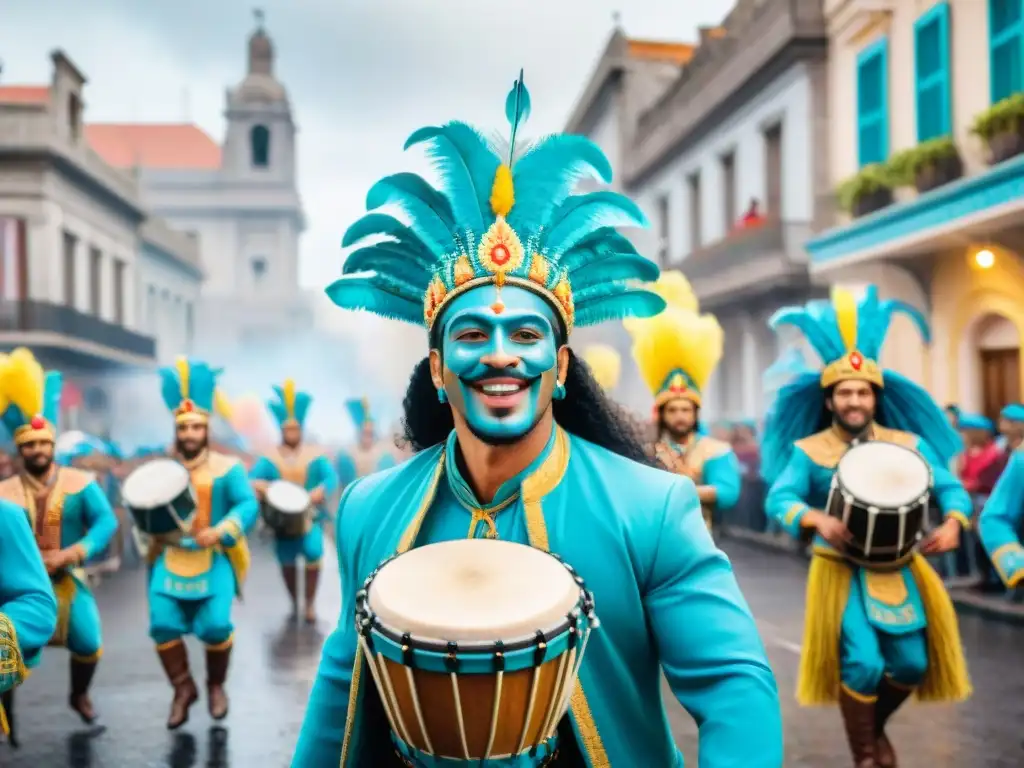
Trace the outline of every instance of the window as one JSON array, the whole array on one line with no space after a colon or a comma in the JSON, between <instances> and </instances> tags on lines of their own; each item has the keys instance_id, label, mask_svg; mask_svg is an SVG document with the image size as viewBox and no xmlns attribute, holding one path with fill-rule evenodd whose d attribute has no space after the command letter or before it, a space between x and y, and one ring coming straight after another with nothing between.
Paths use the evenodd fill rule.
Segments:
<instances>
[{"instance_id":1,"label":"window","mask_svg":"<svg viewBox=\"0 0 1024 768\"><path fill-rule=\"evenodd\" d=\"M185 343L187 351L191 351L194 335L194 313L193 304L190 302L186 302L185 307Z\"/></svg>"},{"instance_id":2,"label":"window","mask_svg":"<svg viewBox=\"0 0 1024 768\"><path fill-rule=\"evenodd\" d=\"M702 217L701 200L701 181L699 171L694 173L688 178L689 203L690 246L691 252L699 249L702 243L701 221Z\"/></svg>"},{"instance_id":3,"label":"window","mask_svg":"<svg viewBox=\"0 0 1024 768\"><path fill-rule=\"evenodd\" d=\"M114 323L121 325L125 324L124 309L125 273L126 267L123 261L117 260L114 262L113 283L114 317Z\"/></svg>"},{"instance_id":4,"label":"window","mask_svg":"<svg viewBox=\"0 0 1024 768\"><path fill-rule=\"evenodd\" d=\"M917 138L919 142L951 134L949 15L949 5L944 1L934 6L917 20L914 27L915 47L915 83L917 126Z\"/></svg>"},{"instance_id":5,"label":"window","mask_svg":"<svg viewBox=\"0 0 1024 768\"><path fill-rule=\"evenodd\" d=\"M764 134L767 214L771 216L779 217L781 212L782 194L782 124L778 123L765 130Z\"/></svg>"},{"instance_id":6,"label":"window","mask_svg":"<svg viewBox=\"0 0 1024 768\"><path fill-rule=\"evenodd\" d=\"M721 157L722 187L723 198L724 230L727 233L733 230L737 225L736 204L736 187L735 152L731 152Z\"/></svg>"},{"instance_id":7,"label":"window","mask_svg":"<svg viewBox=\"0 0 1024 768\"><path fill-rule=\"evenodd\" d=\"M0 300L11 301L28 299L28 253L26 239L26 223L24 219L0 217Z\"/></svg>"},{"instance_id":8,"label":"window","mask_svg":"<svg viewBox=\"0 0 1024 768\"><path fill-rule=\"evenodd\" d=\"M250 132L251 156L253 167L265 168L269 165L270 133L269 129L263 125L254 125Z\"/></svg>"},{"instance_id":9,"label":"window","mask_svg":"<svg viewBox=\"0 0 1024 768\"><path fill-rule=\"evenodd\" d=\"M989 0L989 47L991 91L991 99L994 103L1022 90L1022 71L1024 64L1022 53L1024 46L1024 2L1020 0Z\"/></svg>"},{"instance_id":10,"label":"window","mask_svg":"<svg viewBox=\"0 0 1024 768\"><path fill-rule=\"evenodd\" d=\"M102 252L96 247L90 247L89 272L89 311L93 314L99 316L101 312L101 297L102 299L101 287Z\"/></svg>"},{"instance_id":11,"label":"window","mask_svg":"<svg viewBox=\"0 0 1024 768\"><path fill-rule=\"evenodd\" d=\"M69 307L75 307L76 301L76 253L78 241L75 235L65 230L63 234L63 264L64 304Z\"/></svg>"},{"instance_id":12,"label":"window","mask_svg":"<svg viewBox=\"0 0 1024 768\"><path fill-rule=\"evenodd\" d=\"M267 272L267 259L262 256L256 256L251 259L251 267L254 280L254 283L258 284L262 282Z\"/></svg>"},{"instance_id":13,"label":"window","mask_svg":"<svg viewBox=\"0 0 1024 768\"><path fill-rule=\"evenodd\" d=\"M151 335L155 335L157 330L157 293L155 285L149 285L147 291L147 301L145 309L146 319L145 331Z\"/></svg>"},{"instance_id":14,"label":"window","mask_svg":"<svg viewBox=\"0 0 1024 768\"><path fill-rule=\"evenodd\" d=\"M858 159L860 167L887 160L889 152L887 39L883 38L860 53L857 60L857 111Z\"/></svg>"},{"instance_id":15,"label":"window","mask_svg":"<svg viewBox=\"0 0 1024 768\"><path fill-rule=\"evenodd\" d=\"M657 262L661 267L667 264L669 252L669 197L667 194L661 196L658 201L658 239Z\"/></svg>"}]
</instances>

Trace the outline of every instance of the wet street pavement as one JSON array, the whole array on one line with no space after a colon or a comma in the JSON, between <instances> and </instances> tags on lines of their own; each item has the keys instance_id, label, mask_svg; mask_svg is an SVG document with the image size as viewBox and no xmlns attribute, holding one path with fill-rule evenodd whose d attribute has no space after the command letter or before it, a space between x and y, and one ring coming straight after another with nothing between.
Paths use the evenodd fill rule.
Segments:
<instances>
[{"instance_id":1,"label":"wet street pavement","mask_svg":"<svg viewBox=\"0 0 1024 768\"><path fill-rule=\"evenodd\" d=\"M245 600L236 610L236 641L229 684L232 711L222 727L213 728L202 699L193 709L190 722L174 735L164 728L171 694L146 633L147 614L143 573L127 572L108 578L97 594L105 624L105 653L92 694L106 729L89 731L67 707L67 652L49 649L41 667L18 693L18 716L22 748L15 752L0 744L0 766L17 768L283 768L288 766L318 662L320 645L336 621L340 593L333 561L327 564L319 605L322 618L318 628L296 627L285 620L285 596L270 550L257 543ZM1024 630L965 615L960 619L976 690L973 700L960 706L909 705L896 716L889 732L900 751L901 768L1014 768L1024 765ZM726 546L758 621L782 690L787 740L787 768L842 768L850 764L837 710L830 708L803 710L793 700L801 630L805 565L797 559L728 542ZM671 720L690 767L697 765L696 729L684 711L671 701ZM201 685L204 665L200 646L191 645L193 666Z\"/></svg>"}]
</instances>

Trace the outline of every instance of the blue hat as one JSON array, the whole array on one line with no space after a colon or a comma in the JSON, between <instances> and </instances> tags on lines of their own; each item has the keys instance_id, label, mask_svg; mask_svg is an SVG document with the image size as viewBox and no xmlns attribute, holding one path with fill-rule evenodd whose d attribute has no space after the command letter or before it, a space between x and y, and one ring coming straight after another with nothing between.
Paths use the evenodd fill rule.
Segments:
<instances>
[{"instance_id":1,"label":"blue hat","mask_svg":"<svg viewBox=\"0 0 1024 768\"><path fill-rule=\"evenodd\" d=\"M30 350L18 347L6 358L0 357L0 418L17 445L38 440L55 441L62 389L62 375L56 371L45 372Z\"/></svg>"},{"instance_id":2,"label":"blue hat","mask_svg":"<svg viewBox=\"0 0 1024 768\"><path fill-rule=\"evenodd\" d=\"M357 429L362 429L366 422L375 422L371 413L370 404L367 398L359 398L346 401L346 405L353 422Z\"/></svg>"},{"instance_id":3,"label":"blue hat","mask_svg":"<svg viewBox=\"0 0 1024 768\"><path fill-rule=\"evenodd\" d=\"M1000 418L1014 422L1024 422L1024 404L1016 403L1005 406L1000 413Z\"/></svg>"},{"instance_id":4,"label":"blue hat","mask_svg":"<svg viewBox=\"0 0 1024 768\"><path fill-rule=\"evenodd\" d=\"M181 356L173 367L166 367L159 369L162 380L162 395L166 405L173 413L177 422L192 421L208 422L216 401L216 379L222 370L210 368L205 362L190 360Z\"/></svg>"},{"instance_id":5,"label":"blue hat","mask_svg":"<svg viewBox=\"0 0 1024 768\"><path fill-rule=\"evenodd\" d=\"M296 424L301 428L304 424L307 413L313 399L311 395L296 389L294 380L286 379L281 387L275 386L273 388L276 395L276 399L269 400L267 404L269 409L281 427L289 423Z\"/></svg>"},{"instance_id":6,"label":"blue hat","mask_svg":"<svg viewBox=\"0 0 1024 768\"><path fill-rule=\"evenodd\" d=\"M991 432L996 432L995 427L991 419L979 414L969 413L961 413L959 416L958 427L962 430L979 430Z\"/></svg>"}]
</instances>

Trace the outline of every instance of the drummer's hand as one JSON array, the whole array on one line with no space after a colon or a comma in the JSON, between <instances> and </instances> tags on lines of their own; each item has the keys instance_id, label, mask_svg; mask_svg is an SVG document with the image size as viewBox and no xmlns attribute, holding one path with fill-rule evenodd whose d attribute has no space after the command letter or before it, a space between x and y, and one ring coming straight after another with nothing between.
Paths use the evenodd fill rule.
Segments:
<instances>
[{"instance_id":1,"label":"drummer's hand","mask_svg":"<svg viewBox=\"0 0 1024 768\"><path fill-rule=\"evenodd\" d=\"M221 534L216 528L211 526L200 531L193 537L197 546L204 549L214 547L220 543Z\"/></svg>"},{"instance_id":2,"label":"drummer's hand","mask_svg":"<svg viewBox=\"0 0 1024 768\"><path fill-rule=\"evenodd\" d=\"M851 535L847 527L841 520L816 510L810 510L804 514L812 516L810 522L820 535L832 546L838 550L843 550L851 539Z\"/></svg>"},{"instance_id":3,"label":"drummer's hand","mask_svg":"<svg viewBox=\"0 0 1024 768\"><path fill-rule=\"evenodd\" d=\"M52 574L76 563L78 555L69 548L59 550L45 553L43 556L43 561L48 573Z\"/></svg>"},{"instance_id":4,"label":"drummer's hand","mask_svg":"<svg viewBox=\"0 0 1024 768\"><path fill-rule=\"evenodd\" d=\"M321 505L325 499L324 487L320 486L310 492L310 500L313 505Z\"/></svg>"},{"instance_id":5,"label":"drummer's hand","mask_svg":"<svg viewBox=\"0 0 1024 768\"><path fill-rule=\"evenodd\" d=\"M960 543L961 525L959 521L953 518L947 518L944 523L930 533L925 540L921 548L922 554L938 554L947 552L957 549Z\"/></svg>"},{"instance_id":6,"label":"drummer's hand","mask_svg":"<svg viewBox=\"0 0 1024 768\"><path fill-rule=\"evenodd\" d=\"M261 500L264 496L269 484L267 480L252 480L252 486L255 493Z\"/></svg>"}]
</instances>

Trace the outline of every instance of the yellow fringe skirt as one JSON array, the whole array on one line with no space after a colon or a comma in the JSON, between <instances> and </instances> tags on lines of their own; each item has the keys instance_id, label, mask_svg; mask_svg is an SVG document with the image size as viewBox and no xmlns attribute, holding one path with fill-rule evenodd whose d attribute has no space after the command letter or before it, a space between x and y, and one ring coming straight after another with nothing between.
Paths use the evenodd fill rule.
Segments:
<instances>
[{"instance_id":1,"label":"yellow fringe skirt","mask_svg":"<svg viewBox=\"0 0 1024 768\"><path fill-rule=\"evenodd\" d=\"M853 567L841 560L816 553L812 559L807 583L804 633L797 685L797 700L803 707L837 703L840 689L840 648L843 615L849 598ZM916 699L928 702L954 702L966 700L972 693L961 641L955 609L940 577L922 556L915 555L908 566L921 596L927 623L926 634L928 665L925 677L916 691Z\"/></svg>"}]
</instances>

